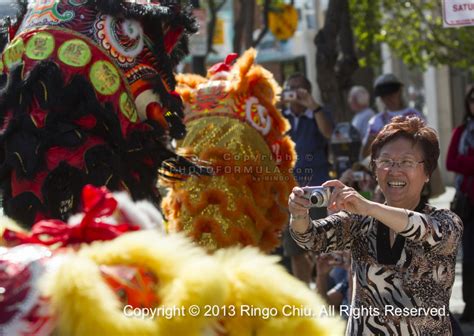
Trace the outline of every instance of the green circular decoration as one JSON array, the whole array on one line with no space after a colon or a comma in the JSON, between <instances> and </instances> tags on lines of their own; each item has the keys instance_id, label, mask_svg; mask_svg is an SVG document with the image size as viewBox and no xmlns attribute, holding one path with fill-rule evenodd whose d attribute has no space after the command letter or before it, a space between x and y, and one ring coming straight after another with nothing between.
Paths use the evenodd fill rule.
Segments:
<instances>
[{"instance_id":1,"label":"green circular decoration","mask_svg":"<svg viewBox=\"0 0 474 336\"><path fill-rule=\"evenodd\" d=\"M114 65L107 61L96 61L92 66L90 70L90 78L93 85L97 91L103 95L112 95L116 93L120 86L121 80L119 74Z\"/></svg>"},{"instance_id":2,"label":"green circular decoration","mask_svg":"<svg viewBox=\"0 0 474 336\"><path fill-rule=\"evenodd\" d=\"M137 117L138 117L136 108L134 102L127 93L125 93L125 92L121 94L120 99L120 109L127 119L134 123L137 121Z\"/></svg>"},{"instance_id":3,"label":"green circular decoration","mask_svg":"<svg viewBox=\"0 0 474 336\"><path fill-rule=\"evenodd\" d=\"M79 39L73 39L67 41L62 44L58 51L58 56L61 61L66 64L75 67L83 67L87 65L90 61L92 57L91 51L88 45L83 41Z\"/></svg>"},{"instance_id":4,"label":"green circular decoration","mask_svg":"<svg viewBox=\"0 0 474 336\"><path fill-rule=\"evenodd\" d=\"M4 52L3 57L5 65L10 69L14 65L22 61L22 59L25 49L24 43L22 39L20 38L19 38L11 42Z\"/></svg>"},{"instance_id":5,"label":"green circular decoration","mask_svg":"<svg viewBox=\"0 0 474 336\"><path fill-rule=\"evenodd\" d=\"M25 53L27 57L33 60L43 60L47 58L51 55L54 50L55 46L55 42L54 37L50 34L46 32L40 32L35 34L30 38L26 44L26 49Z\"/></svg>"},{"instance_id":6,"label":"green circular decoration","mask_svg":"<svg viewBox=\"0 0 474 336\"><path fill-rule=\"evenodd\" d=\"M0 73L3 73L4 69L4 65L2 60L0 58Z\"/></svg>"}]
</instances>

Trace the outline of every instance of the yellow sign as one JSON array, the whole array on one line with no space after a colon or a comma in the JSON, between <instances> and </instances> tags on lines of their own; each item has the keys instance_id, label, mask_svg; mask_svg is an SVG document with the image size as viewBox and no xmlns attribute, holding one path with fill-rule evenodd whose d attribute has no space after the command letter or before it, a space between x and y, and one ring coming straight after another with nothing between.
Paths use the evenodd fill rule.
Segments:
<instances>
[{"instance_id":1,"label":"yellow sign","mask_svg":"<svg viewBox=\"0 0 474 336\"><path fill-rule=\"evenodd\" d=\"M277 10L269 12L269 28L272 33L276 39L281 40L287 40L293 36L297 28L298 22L298 14L296 9L292 5L288 4L284 4Z\"/></svg>"},{"instance_id":2,"label":"yellow sign","mask_svg":"<svg viewBox=\"0 0 474 336\"><path fill-rule=\"evenodd\" d=\"M225 31L224 33L225 28L225 24L223 19L219 18L217 18L215 26L215 29L213 39L213 44L216 45L223 45L225 41Z\"/></svg>"}]
</instances>

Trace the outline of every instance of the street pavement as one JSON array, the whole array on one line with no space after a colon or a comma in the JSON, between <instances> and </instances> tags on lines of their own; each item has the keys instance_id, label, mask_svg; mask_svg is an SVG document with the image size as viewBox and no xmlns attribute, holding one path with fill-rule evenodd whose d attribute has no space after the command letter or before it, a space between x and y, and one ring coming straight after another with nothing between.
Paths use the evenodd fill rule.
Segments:
<instances>
[{"instance_id":1,"label":"street pavement","mask_svg":"<svg viewBox=\"0 0 474 336\"><path fill-rule=\"evenodd\" d=\"M462 299L462 254L460 250L457 257L456 270L456 274L455 281L452 292L450 304L450 310L458 319L464 308L464 303ZM433 199L430 199L430 203L434 206L440 208L449 208L449 204L453 197L455 191L453 187L447 187L445 193L438 197ZM460 324L465 336L466 335L474 335L474 323L470 323L466 324Z\"/></svg>"}]
</instances>

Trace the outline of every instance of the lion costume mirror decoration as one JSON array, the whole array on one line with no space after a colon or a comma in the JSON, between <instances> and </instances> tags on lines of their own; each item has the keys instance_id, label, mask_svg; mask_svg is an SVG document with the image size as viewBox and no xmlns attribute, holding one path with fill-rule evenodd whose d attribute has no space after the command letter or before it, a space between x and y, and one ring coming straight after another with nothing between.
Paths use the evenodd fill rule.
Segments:
<instances>
[{"instance_id":1,"label":"lion costume mirror decoration","mask_svg":"<svg viewBox=\"0 0 474 336\"><path fill-rule=\"evenodd\" d=\"M275 106L277 97L281 90L270 72L255 64L256 50L250 49L232 65L236 55L229 55L225 61L210 68L206 78L196 75L177 75L177 91L185 102L185 120L187 135L179 144L181 153L209 164L215 173L211 176L195 177L173 183L171 191L161 204L168 221L168 230L172 232L184 231L196 241L210 249L214 249L238 244L257 246L267 252L279 244L279 231L287 222L287 198L295 184L292 173L295 157L294 144L286 134L290 126Z\"/></svg>"},{"instance_id":2,"label":"lion costume mirror decoration","mask_svg":"<svg viewBox=\"0 0 474 336\"><path fill-rule=\"evenodd\" d=\"M80 192L85 184L104 185L113 190L126 190L135 199L148 199L159 205L160 197L156 187L157 171L165 160L169 160L185 170L190 164L168 149L169 138L182 138L186 132L182 120L182 102L175 90L174 67L187 52L187 35L196 31L195 22L188 8L181 6L178 1L86 0L17 0L19 11L16 20L4 19L2 39L4 46L0 67L2 89L0 99L0 140L2 164L0 174L4 196L5 213L24 225L29 226L45 217L66 220L69 215L80 210Z\"/></svg>"}]
</instances>

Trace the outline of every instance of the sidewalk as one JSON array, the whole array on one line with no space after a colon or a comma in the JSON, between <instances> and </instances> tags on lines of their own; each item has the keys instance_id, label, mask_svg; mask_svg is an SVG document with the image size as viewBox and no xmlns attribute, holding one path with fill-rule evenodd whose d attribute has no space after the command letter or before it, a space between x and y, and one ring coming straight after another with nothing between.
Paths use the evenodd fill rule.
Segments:
<instances>
[{"instance_id":1,"label":"sidewalk","mask_svg":"<svg viewBox=\"0 0 474 336\"><path fill-rule=\"evenodd\" d=\"M456 266L456 274L455 281L453 286L451 298L450 303L450 310L458 319L464 308L464 303L462 299L462 254L460 249L458 254ZM440 208L449 208L449 204L453 197L456 190L452 187L447 187L445 193L438 197L433 199L430 199L430 203L434 206ZM474 335L474 324L473 323L469 324L461 324L461 327L465 335Z\"/></svg>"}]
</instances>

